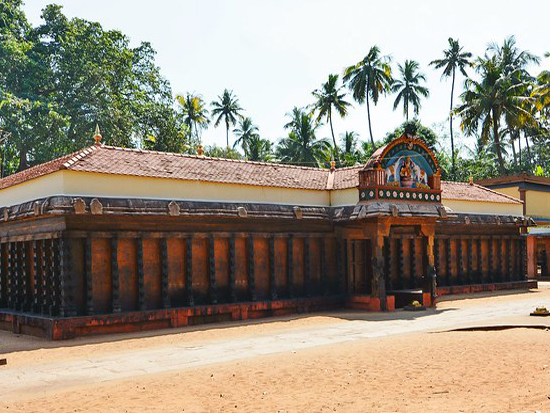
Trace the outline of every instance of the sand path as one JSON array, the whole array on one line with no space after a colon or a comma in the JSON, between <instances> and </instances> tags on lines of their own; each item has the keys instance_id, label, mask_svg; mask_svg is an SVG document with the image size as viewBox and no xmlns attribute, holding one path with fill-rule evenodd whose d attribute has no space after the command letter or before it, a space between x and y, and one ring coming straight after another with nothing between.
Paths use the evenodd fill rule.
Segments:
<instances>
[{"instance_id":1,"label":"sand path","mask_svg":"<svg viewBox=\"0 0 550 413\"><path fill-rule=\"evenodd\" d=\"M217 363L226 362L285 352L292 353L298 350L333 344L351 342L363 339L418 332L442 331L464 327L488 325L523 325L527 324L550 325L548 318L535 318L526 316L534 307L541 304L550 307L550 295L546 294L534 298L524 295L514 301L513 297L469 301L457 306L456 302L440 303L439 308L421 312L403 312L371 314L368 320L357 320L320 325L298 330L277 332L256 337L252 336L210 340L199 343L184 343L146 348L131 349L113 354L85 355L78 359L29 365L3 367L0 377L0 395L3 400L16 399L39 392L63 390L75 386L88 385L144 375L169 372ZM345 318L347 313L343 312L334 315Z\"/></svg>"}]
</instances>

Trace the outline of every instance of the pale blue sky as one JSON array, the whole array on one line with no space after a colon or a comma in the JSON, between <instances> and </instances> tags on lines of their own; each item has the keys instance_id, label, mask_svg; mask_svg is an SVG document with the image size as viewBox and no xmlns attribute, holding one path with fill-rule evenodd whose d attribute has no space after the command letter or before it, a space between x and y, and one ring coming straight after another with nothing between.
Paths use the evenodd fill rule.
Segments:
<instances>
[{"instance_id":1,"label":"pale blue sky","mask_svg":"<svg viewBox=\"0 0 550 413\"><path fill-rule=\"evenodd\" d=\"M407 59L417 60L426 75L431 94L423 103L419 118L426 126L446 121L449 107L450 81L440 81L440 73L427 66L430 61L440 57L449 37L458 38L465 49L481 55L490 41L501 42L506 36L514 34L519 47L540 55L550 50L549 2L544 0L521 1L394 1L390 2L357 0L330 1L324 0L240 0L236 1L208 0L179 1L161 0L59 0L55 1L26 0L25 10L33 25L40 22L40 10L47 4L53 2L63 5L65 15L100 22L105 29L117 29L129 36L132 42L150 41L158 53L156 61L165 77L170 81L174 93L199 92L209 103L226 88L233 89L247 113L259 127L262 136L275 141L284 135L285 114L295 106L303 106L312 102L311 92L327 79L329 73L341 74L344 67L360 60L372 45L377 44L384 54L390 54L394 60L393 66ZM392 111L393 96L383 98L372 111L374 139L381 138L404 120L402 110ZM338 135L346 130L358 131L362 140L367 140L366 106L355 105L346 119L335 118L335 131ZM225 127L211 128L202 135L204 144L225 144ZM324 126L318 134L322 137L330 137L330 130ZM461 91L463 78L459 78L457 94ZM548 58L540 66L548 68Z\"/></svg>"}]
</instances>

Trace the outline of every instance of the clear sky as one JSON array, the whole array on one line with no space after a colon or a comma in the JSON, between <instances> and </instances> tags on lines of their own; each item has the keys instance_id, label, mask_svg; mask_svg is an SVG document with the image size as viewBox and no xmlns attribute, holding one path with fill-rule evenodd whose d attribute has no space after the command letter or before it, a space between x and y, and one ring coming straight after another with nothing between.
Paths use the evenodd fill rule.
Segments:
<instances>
[{"instance_id":1,"label":"clear sky","mask_svg":"<svg viewBox=\"0 0 550 413\"><path fill-rule=\"evenodd\" d=\"M426 125L445 124L449 111L450 81L440 81L440 73L428 66L429 61L441 57L449 37L457 38L467 51L481 55L490 41L502 42L507 35L515 35L518 47L540 55L550 50L549 0L516 1L470 0L456 1L432 0L428 1L304 0L181 0L56 0L63 6L65 15L100 22L105 29L117 29L129 36L133 44L149 40L158 53L156 61L165 77L170 81L174 93L199 92L208 103L221 94L224 88L233 89L247 113L259 127L261 135L275 141L284 135L285 114L295 106L304 106L312 102L311 92L322 84L331 72L341 75L343 68L360 60L372 45L378 45L383 53L391 55L395 72L397 63L412 58L420 63L421 71L426 74L431 96L423 102L419 118ZM393 96L386 96L372 111L374 139L380 139L404 120L401 108L393 112ZM368 140L366 107L355 105L346 119L334 118L335 133L339 134L351 130L358 132L362 140ZM25 11L32 24L39 24L41 8L52 1L26 0ZM211 126L203 135L203 143L225 145L224 125L217 128ZM319 137L330 137L329 127L322 127ZM457 93L461 92L463 79L459 77ZM547 68L549 59L544 59L541 66Z\"/></svg>"}]
</instances>

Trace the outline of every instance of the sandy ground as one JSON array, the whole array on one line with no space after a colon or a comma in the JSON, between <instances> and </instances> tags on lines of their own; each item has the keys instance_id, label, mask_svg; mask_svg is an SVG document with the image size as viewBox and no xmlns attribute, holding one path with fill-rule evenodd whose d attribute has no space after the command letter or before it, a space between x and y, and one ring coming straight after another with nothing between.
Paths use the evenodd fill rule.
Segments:
<instances>
[{"instance_id":1,"label":"sandy ground","mask_svg":"<svg viewBox=\"0 0 550 413\"><path fill-rule=\"evenodd\" d=\"M149 374L129 379L92 384L75 388L53 387L47 393L25 394L11 398L0 391L0 411L197 411L300 411L478 411L550 412L550 330L516 328L502 331L444 332L404 334L381 338L374 338L269 355L158 374ZM272 334L278 332L324 328L352 321L354 312L329 314L225 325L205 326L192 330L177 330L81 339L58 343L0 333L0 350L8 360L10 369L65 360L85 359L100 354L113 354L180 343L199 343ZM538 297L543 302L550 298L550 288L544 286L535 292L516 294L492 294L447 298L437 306L443 309L473 307L498 302L518 301ZM363 317L375 320L389 316L363 313Z\"/></svg>"}]
</instances>

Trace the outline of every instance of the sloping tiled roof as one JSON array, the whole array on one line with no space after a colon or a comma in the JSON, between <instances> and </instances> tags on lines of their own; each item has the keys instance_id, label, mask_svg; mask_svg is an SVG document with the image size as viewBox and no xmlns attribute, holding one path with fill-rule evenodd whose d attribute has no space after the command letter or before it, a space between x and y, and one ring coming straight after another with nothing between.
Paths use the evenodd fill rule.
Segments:
<instances>
[{"instance_id":1,"label":"sloping tiled roof","mask_svg":"<svg viewBox=\"0 0 550 413\"><path fill-rule=\"evenodd\" d=\"M522 204L520 200L504 194L499 193L485 187L479 185L460 182L442 181L441 185L442 189L442 199L454 200L473 201L504 203L509 203Z\"/></svg>"},{"instance_id":2,"label":"sloping tiled roof","mask_svg":"<svg viewBox=\"0 0 550 413\"><path fill-rule=\"evenodd\" d=\"M266 163L213 158L202 156L120 148L102 145L95 145L80 151L33 167L0 180L0 190L62 169L85 172L160 178L167 178L208 182L228 183L259 186L315 190L340 189L354 188L358 186L359 172L364 166L341 168L332 173L327 169L296 166L273 163ZM443 199L509 203L522 203L518 200L476 184L442 181Z\"/></svg>"}]
</instances>

